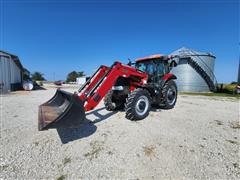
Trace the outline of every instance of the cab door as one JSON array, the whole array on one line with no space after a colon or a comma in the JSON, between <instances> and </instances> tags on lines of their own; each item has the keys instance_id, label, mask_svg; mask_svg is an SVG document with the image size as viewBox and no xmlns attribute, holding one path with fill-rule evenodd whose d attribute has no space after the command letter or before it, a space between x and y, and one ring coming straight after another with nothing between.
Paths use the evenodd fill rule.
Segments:
<instances>
[{"instance_id":1,"label":"cab door","mask_svg":"<svg viewBox=\"0 0 240 180\"><path fill-rule=\"evenodd\" d=\"M164 62L160 60L156 65L156 70L157 68L156 74L157 78L156 79L157 82L156 83L160 84L164 75L166 74L166 67L164 66L166 66Z\"/></svg>"}]
</instances>

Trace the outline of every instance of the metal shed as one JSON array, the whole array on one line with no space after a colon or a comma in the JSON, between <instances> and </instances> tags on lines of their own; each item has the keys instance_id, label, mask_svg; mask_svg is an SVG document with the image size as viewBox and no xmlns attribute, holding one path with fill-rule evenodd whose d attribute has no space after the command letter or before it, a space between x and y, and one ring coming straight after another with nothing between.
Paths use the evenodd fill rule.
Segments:
<instances>
[{"instance_id":1,"label":"metal shed","mask_svg":"<svg viewBox=\"0 0 240 180\"><path fill-rule=\"evenodd\" d=\"M194 50L186 48L183 47L173 52L172 55L178 55L179 57L179 61L178 66L172 69L172 71L177 77L177 82L179 91L186 92L204 92L215 91L216 89L216 79L214 74L215 56L209 53L198 52Z\"/></svg>"},{"instance_id":2,"label":"metal shed","mask_svg":"<svg viewBox=\"0 0 240 180\"><path fill-rule=\"evenodd\" d=\"M17 56L4 51L0 51L0 92L3 93L16 90L22 87L23 75L25 70L24 69L18 57Z\"/></svg>"}]
</instances>

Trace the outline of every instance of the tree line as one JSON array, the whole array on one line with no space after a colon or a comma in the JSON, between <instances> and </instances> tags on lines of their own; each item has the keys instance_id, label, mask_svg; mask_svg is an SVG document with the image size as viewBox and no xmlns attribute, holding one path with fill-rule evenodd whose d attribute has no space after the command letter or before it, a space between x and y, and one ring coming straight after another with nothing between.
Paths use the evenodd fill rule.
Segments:
<instances>
[{"instance_id":1,"label":"tree line","mask_svg":"<svg viewBox=\"0 0 240 180\"><path fill-rule=\"evenodd\" d=\"M66 80L66 82L76 82L76 80L78 77L82 77L86 75L85 74L83 71L76 72L78 71L73 71L69 73L68 74ZM32 79L34 81L44 81L46 80L43 73L42 73L38 71L37 71L33 73L32 72L30 79Z\"/></svg>"}]
</instances>

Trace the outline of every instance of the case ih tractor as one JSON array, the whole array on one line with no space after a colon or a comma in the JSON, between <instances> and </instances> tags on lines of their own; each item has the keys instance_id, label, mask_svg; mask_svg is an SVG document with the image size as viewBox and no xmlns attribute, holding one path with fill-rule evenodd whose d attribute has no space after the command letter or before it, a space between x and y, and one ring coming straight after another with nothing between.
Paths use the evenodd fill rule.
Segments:
<instances>
[{"instance_id":1,"label":"case ih tractor","mask_svg":"<svg viewBox=\"0 0 240 180\"><path fill-rule=\"evenodd\" d=\"M174 56L155 55L144 58L137 59L135 63L130 63L126 65L116 61L111 67L101 66L83 86L74 94L58 89L54 97L45 103L39 106L39 130L46 130L50 128L73 128L80 127L85 120L85 112L92 110L98 105L103 98L106 109L110 111L113 111L121 109L125 109L127 119L134 120L141 120L148 116L151 106L157 106L166 109L170 109L174 107L177 99L177 87L175 83L176 76L170 73L171 68L177 65Z\"/></svg>"}]
</instances>

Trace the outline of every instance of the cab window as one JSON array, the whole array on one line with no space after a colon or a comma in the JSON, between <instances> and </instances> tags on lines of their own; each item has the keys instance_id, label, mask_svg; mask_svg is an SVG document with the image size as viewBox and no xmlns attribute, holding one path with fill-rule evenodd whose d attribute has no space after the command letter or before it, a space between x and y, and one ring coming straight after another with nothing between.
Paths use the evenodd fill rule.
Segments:
<instances>
[{"instance_id":1,"label":"cab window","mask_svg":"<svg viewBox=\"0 0 240 180\"><path fill-rule=\"evenodd\" d=\"M155 71L154 65L155 64L151 63L147 65L147 69L146 70L149 75L153 75Z\"/></svg>"},{"instance_id":2,"label":"cab window","mask_svg":"<svg viewBox=\"0 0 240 180\"><path fill-rule=\"evenodd\" d=\"M137 69L138 69L145 72L146 71L146 67L145 63L139 63L136 65Z\"/></svg>"},{"instance_id":3,"label":"cab window","mask_svg":"<svg viewBox=\"0 0 240 180\"><path fill-rule=\"evenodd\" d=\"M157 66L157 72L159 76L163 76L165 73L165 67L164 63L159 63Z\"/></svg>"}]
</instances>

